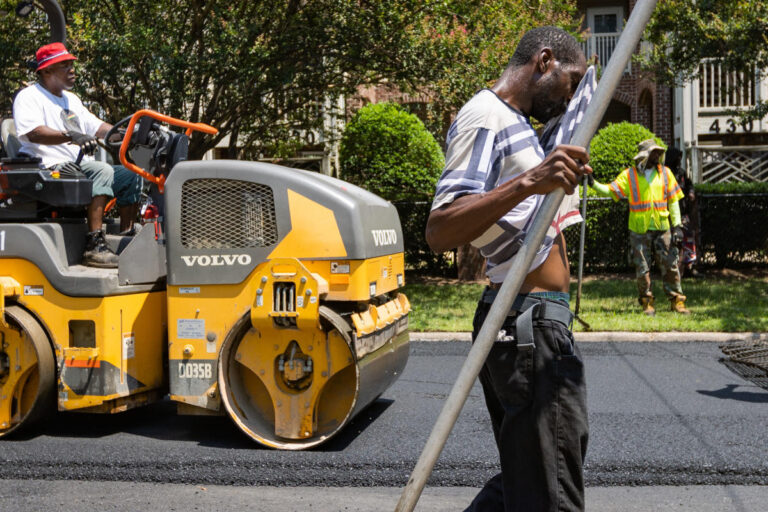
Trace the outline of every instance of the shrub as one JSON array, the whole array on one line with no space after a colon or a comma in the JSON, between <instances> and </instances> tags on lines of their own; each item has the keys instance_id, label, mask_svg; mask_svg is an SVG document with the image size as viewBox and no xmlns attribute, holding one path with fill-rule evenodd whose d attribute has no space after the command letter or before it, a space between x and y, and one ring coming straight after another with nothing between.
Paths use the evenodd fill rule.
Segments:
<instances>
[{"instance_id":1,"label":"shrub","mask_svg":"<svg viewBox=\"0 0 768 512\"><path fill-rule=\"evenodd\" d=\"M768 182L730 182L726 183L704 183L696 184L694 187L697 194L741 194L768 193Z\"/></svg>"},{"instance_id":2,"label":"shrub","mask_svg":"<svg viewBox=\"0 0 768 512\"><path fill-rule=\"evenodd\" d=\"M437 180L442 172L444 161L443 153L439 145L416 116L407 112L401 106L391 103L368 104L360 109L347 125L342 136L340 151L340 178L362 187L390 201L415 200L431 200Z\"/></svg>"},{"instance_id":3,"label":"shrub","mask_svg":"<svg viewBox=\"0 0 768 512\"><path fill-rule=\"evenodd\" d=\"M602 183L607 183L611 181L624 169L633 164L633 158L637 153L637 143L652 137L660 146L667 148L664 143L650 131L641 125L625 122L615 124L611 123L599 131L592 140L590 146L590 164L594 171L595 179Z\"/></svg>"},{"instance_id":4,"label":"shrub","mask_svg":"<svg viewBox=\"0 0 768 512\"><path fill-rule=\"evenodd\" d=\"M456 278L457 272L453 252L444 252L434 253L429 247L426 241L425 230L431 207L431 202L423 201L394 202L397 209L402 226L406 269L421 275L448 277Z\"/></svg>"}]
</instances>

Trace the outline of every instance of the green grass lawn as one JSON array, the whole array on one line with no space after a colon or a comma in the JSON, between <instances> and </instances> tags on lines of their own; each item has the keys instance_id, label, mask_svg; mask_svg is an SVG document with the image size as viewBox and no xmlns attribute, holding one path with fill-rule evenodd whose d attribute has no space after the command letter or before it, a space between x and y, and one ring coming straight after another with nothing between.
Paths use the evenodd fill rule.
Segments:
<instances>
[{"instance_id":1,"label":"green grass lawn","mask_svg":"<svg viewBox=\"0 0 768 512\"><path fill-rule=\"evenodd\" d=\"M719 272L696 279L684 279L682 285L687 298L686 305L693 313L688 316L671 313L669 303L663 293L660 282L654 282L657 314L654 318L643 315L637 302L634 278L629 275L586 278L583 284L580 315L595 331L640 331L644 332L677 331L743 332L768 331L768 279L763 274L751 278L740 273L731 274ZM429 280L411 279L404 290L412 305L410 325L412 331L470 331L475 307L483 288L482 284ZM571 287L571 309L575 306L576 284L574 280ZM578 322L574 322L574 331L585 330Z\"/></svg>"}]
</instances>

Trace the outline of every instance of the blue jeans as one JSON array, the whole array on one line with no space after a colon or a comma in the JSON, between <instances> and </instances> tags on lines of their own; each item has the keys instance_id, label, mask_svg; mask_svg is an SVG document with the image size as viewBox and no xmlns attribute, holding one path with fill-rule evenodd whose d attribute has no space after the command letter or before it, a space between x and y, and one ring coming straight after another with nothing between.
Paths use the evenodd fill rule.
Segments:
<instances>
[{"instance_id":1,"label":"blue jeans","mask_svg":"<svg viewBox=\"0 0 768 512\"><path fill-rule=\"evenodd\" d=\"M502 328L507 336L495 342L479 376L483 389L500 458L501 473L489 480L466 511L475 512L552 512L584 510L584 488L583 465L588 439L586 392L583 363L568 326L553 320L534 317L533 326L535 348L517 348L515 323L517 315L513 312L503 323ZM473 340L477 335L491 307L487 300L481 300L475 313Z\"/></svg>"}]
</instances>

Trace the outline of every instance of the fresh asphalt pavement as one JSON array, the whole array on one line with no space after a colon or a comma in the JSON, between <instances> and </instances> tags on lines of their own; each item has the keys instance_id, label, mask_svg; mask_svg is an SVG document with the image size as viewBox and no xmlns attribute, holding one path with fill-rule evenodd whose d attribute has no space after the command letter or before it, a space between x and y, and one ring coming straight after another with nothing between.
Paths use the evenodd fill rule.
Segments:
<instances>
[{"instance_id":1,"label":"fresh asphalt pavement","mask_svg":"<svg viewBox=\"0 0 768 512\"><path fill-rule=\"evenodd\" d=\"M281 452L260 448L243 437L226 417L176 417L169 401L115 416L60 414L35 435L0 442L0 511L69 510L298 510L392 510L469 349L469 343L459 341L412 342L409 364L398 382L329 443L308 452ZM587 510L621 512L638 510L763 511L768 498L768 392L736 375L719 362L721 354L715 341L610 342L581 340L580 345L587 369L590 418L590 443L586 462ZM494 444L479 385L475 385L443 452L417 511L462 510L486 479L498 470Z\"/></svg>"}]
</instances>

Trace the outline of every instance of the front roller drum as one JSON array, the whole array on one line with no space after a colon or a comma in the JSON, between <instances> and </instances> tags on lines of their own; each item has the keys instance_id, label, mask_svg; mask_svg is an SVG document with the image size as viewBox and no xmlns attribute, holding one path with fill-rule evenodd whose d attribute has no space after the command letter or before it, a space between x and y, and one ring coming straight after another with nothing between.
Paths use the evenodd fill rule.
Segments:
<instances>
[{"instance_id":1,"label":"front roller drum","mask_svg":"<svg viewBox=\"0 0 768 512\"><path fill-rule=\"evenodd\" d=\"M219 384L222 400L229 414L242 431L259 443L274 448L292 450L305 449L322 443L338 432L350 419L359 396L359 369L351 348L351 332L347 323L328 308L321 307L319 312L323 328L312 336L294 329L277 330L261 334L251 326L248 316L244 317L225 342L220 353L219 372Z\"/></svg>"},{"instance_id":2,"label":"front roller drum","mask_svg":"<svg viewBox=\"0 0 768 512\"><path fill-rule=\"evenodd\" d=\"M28 312L17 306L8 306L5 310L6 325L0 325L0 437L4 437L32 425L54 410L55 402L55 367L53 353L47 337L39 324Z\"/></svg>"}]
</instances>

